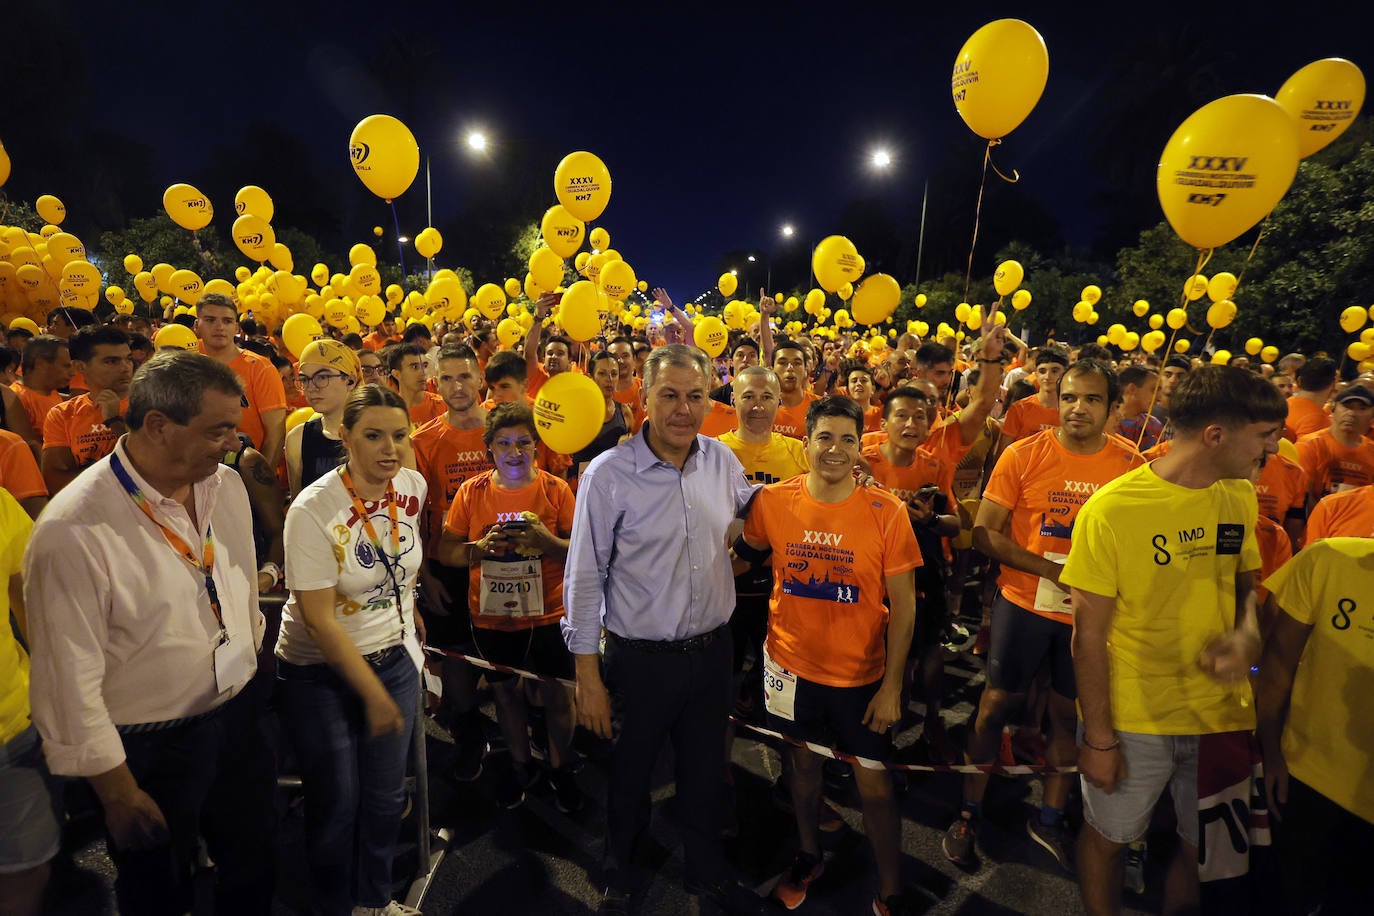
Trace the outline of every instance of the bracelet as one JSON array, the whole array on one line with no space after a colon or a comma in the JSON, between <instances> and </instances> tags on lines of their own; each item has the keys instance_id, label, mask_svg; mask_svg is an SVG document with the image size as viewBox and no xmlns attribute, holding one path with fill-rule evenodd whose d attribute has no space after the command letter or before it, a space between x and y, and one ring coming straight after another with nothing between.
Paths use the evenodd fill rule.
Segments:
<instances>
[{"instance_id":1,"label":"bracelet","mask_svg":"<svg viewBox=\"0 0 1374 916\"><path fill-rule=\"evenodd\" d=\"M1095 751L1102 752L1106 752L1114 750L1120 747L1120 742L1119 738L1115 738L1111 744L1103 746L1096 745L1089 742L1085 736L1082 741L1083 746Z\"/></svg>"},{"instance_id":2,"label":"bracelet","mask_svg":"<svg viewBox=\"0 0 1374 916\"><path fill-rule=\"evenodd\" d=\"M267 587L269 591L274 588L281 580L281 569L275 562L269 561L263 564L259 570L259 574L268 574L272 579L272 583Z\"/></svg>"},{"instance_id":3,"label":"bracelet","mask_svg":"<svg viewBox=\"0 0 1374 916\"><path fill-rule=\"evenodd\" d=\"M942 516L937 513L932 512L931 516L924 522L924 526L929 529L932 529L938 526L941 520Z\"/></svg>"}]
</instances>

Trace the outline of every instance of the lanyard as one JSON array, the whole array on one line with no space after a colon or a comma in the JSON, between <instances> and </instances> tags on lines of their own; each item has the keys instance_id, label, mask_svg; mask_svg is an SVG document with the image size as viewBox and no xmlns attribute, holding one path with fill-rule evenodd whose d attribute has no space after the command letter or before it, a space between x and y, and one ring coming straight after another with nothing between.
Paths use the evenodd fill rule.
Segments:
<instances>
[{"instance_id":1,"label":"lanyard","mask_svg":"<svg viewBox=\"0 0 1374 916\"><path fill-rule=\"evenodd\" d=\"M342 482L352 501L355 512L361 520L364 532L372 545L374 554L383 567L391 584L403 633L405 629L404 613L402 608L399 578L401 553L396 491L393 483L389 480L383 500L387 505L392 553L388 556L383 547L362 501L357 493L347 466L343 465L339 469Z\"/></svg>"},{"instance_id":2,"label":"lanyard","mask_svg":"<svg viewBox=\"0 0 1374 916\"><path fill-rule=\"evenodd\" d=\"M211 526L207 521L205 540L202 550L202 556L198 558L186 541L165 525L156 517L146 496L133 480L116 453L111 453L111 467L117 479L133 501L159 529L168 545L183 559L203 575L210 606L219 627L219 637L222 643L229 640L223 621L221 604L212 575L214 559L214 544Z\"/></svg>"}]
</instances>

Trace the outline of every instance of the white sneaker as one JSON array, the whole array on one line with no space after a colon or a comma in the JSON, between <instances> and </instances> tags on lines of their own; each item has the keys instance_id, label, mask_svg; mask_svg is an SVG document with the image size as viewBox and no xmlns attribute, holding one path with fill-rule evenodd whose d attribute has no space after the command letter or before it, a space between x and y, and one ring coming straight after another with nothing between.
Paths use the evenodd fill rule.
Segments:
<instances>
[{"instance_id":1,"label":"white sneaker","mask_svg":"<svg viewBox=\"0 0 1374 916\"><path fill-rule=\"evenodd\" d=\"M383 907L373 907L355 906L352 910L352 916L423 916L422 911L393 900Z\"/></svg>"}]
</instances>

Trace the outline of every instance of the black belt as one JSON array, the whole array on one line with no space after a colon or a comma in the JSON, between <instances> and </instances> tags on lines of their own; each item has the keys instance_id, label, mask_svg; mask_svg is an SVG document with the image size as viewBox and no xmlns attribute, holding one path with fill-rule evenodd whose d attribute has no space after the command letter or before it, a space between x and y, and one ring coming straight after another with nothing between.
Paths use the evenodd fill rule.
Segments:
<instances>
[{"instance_id":1,"label":"black belt","mask_svg":"<svg viewBox=\"0 0 1374 916\"><path fill-rule=\"evenodd\" d=\"M664 641L656 640L632 639L618 635L608 629L607 636L622 645L642 651L658 653L671 652L683 653L695 651L707 647L719 637L728 631L728 624L724 624L707 633L679 640Z\"/></svg>"},{"instance_id":2,"label":"black belt","mask_svg":"<svg viewBox=\"0 0 1374 916\"><path fill-rule=\"evenodd\" d=\"M219 713L228 702L211 710L198 714L165 721L146 723L116 725L117 732L121 735L129 735L167 730L195 723L209 718Z\"/></svg>"},{"instance_id":3,"label":"black belt","mask_svg":"<svg viewBox=\"0 0 1374 916\"><path fill-rule=\"evenodd\" d=\"M370 665L375 668L382 665L395 653L404 649L403 643L384 648L363 656L364 660Z\"/></svg>"}]
</instances>

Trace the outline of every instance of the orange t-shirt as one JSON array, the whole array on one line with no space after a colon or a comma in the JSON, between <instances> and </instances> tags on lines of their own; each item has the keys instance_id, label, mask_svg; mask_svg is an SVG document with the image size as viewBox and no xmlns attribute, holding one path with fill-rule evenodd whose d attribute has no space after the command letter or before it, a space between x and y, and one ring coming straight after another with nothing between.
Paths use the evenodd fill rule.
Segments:
<instances>
[{"instance_id":1,"label":"orange t-shirt","mask_svg":"<svg viewBox=\"0 0 1374 916\"><path fill-rule=\"evenodd\" d=\"M1274 454L1266 461L1260 476L1255 484L1260 513L1282 524L1288 517L1303 518L1306 514L1306 499L1308 488L1307 474L1301 467L1281 455Z\"/></svg>"},{"instance_id":2,"label":"orange t-shirt","mask_svg":"<svg viewBox=\"0 0 1374 916\"><path fill-rule=\"evenodd\" d=\"M240 404L243 409L238 431L248 436L256 448L263 449L265 442L265 427L262 417L267 412L287 409L287 402L284 387L279 373L269 360L247 350L242 350L227 364L239 377L246 389Z\"/></svg>"},{"instance_id":3,"label":"orange t-shirt","mask_svg":"<svg viewBox=\"0 0 1374 916\"><path fill-rule=\"evenodd\" d=\"M1293 557L1292 543L1286 531L1280 523L1261 513L1257 518L1256 536L1261 556L1261 568L1256 587L1258 601L1262 606L1269 593L1261 584Z\"/></svg>"},{"instance_id":4,"label":"orange t-shirt","mask_svg":"<svg viewBox=\"0 0 1374 916\"><path fill-rule=\"evenodd\" d=\"M1038 395L1031 395L1014 402L1007 409L1002 428L1002 435L1004 440L1016 441L1033 435L1043 430L1056 428L1061 424L1057 407L1045 407L1038 402Z\"/></svg>"},{"instance_id":5,"label":"orange t-shirt","mask_svg":"<svg viewBox=\"0 0 1374 916\"><path fill-rule=\"evenodd\" d=\"M1374 442L1363 438L1354 448L1343 446L1327 429L1301 437L1296 445L1299 461L1309 480L1309 490L1317 499L1336 492L1374 483Z\"/></svg>"},{"instance_id":6,"label":"orange t-shirt","mask_svg":"<svg viewBox=\"0 0 1374 916\"><path fill-rule=\"evenodd\" d=\"M911 465L901 466L889 463L883 454L881 445L872 445L862 449L862 456L870 465L874 479L884 488L905 502L913 497L923 486L936 485L952 500L953 467L947 464L938 456L922 448L916 449Z\"/></svg>"},{"instance_id":7,"label":"orange t-shirt","mask_svg":"<svg viewBox=\"0 0 1374 916\"><path fill-rule=\"evenodd\" d=\"M806 435L805 420L808 406L819 397L807 390L798 404L792 407L780 406L775 416L772 431L798 439L803 439Z\"/></svg>"},{"instance_id":8,"label":"orange t-shirt","mask_svg":"<svg viewBox=\"0 0 1374 916\"><path fill-rule=\"evenodd\" d=\"M1009 539L1035 555L1057 561L1067 558L1073 526L1079 509L1098 488L1143 463L1144 459L1132 447L1109 435L1104 447L1093 455L1077 455L1061 445L1055 430L1047 430L1011 444L999 458L983 492L983 498L1011 511ZM1017 606L1051 620L1071 623L1070 612L1036 607L1041 578L1002 563L998 582L1004 597ZM1046 589L1044 604L1053 603L1054 593Z\"/></svg>"},{"instance_id":9,"label":"orange t-shirt","mask_svg":"<svg viewBox=\"0 0 1374 916\"><path fill-rule=\"evenodd\" d=\"M105 425L100 407L92 401L89 394L82 394L62 402L48 412L43 429L44 449L64 447L71 451L79 468L84 468L112 452L119 434ZM127 413L128 398L121 401L120 414Z\"/></svg>"},{"instance_id":10,"label":"orange t-shirt","mask_svg":"<svg viewBox=\"0 0 1374 916\"><path fill-rule=\"evenodd\" d=\"M527 373L526 391L529 398L534 399L542 387L550 378L542 365L537 364ZM580 375L585 374L576 364L564 371ZM639 409L638 401L631 405L633 409ZM625 403L618 398L615 398L616 402Z\"/></svg>"},{"instance_id":11,"label":"orange t-shirt","mask_svg":"<svg viewBox=\"0 0 1374 916\"><path fill-rule=\"evenodd\" d=\"M882 413L883 409L881 405L875 405L867 408L864 412L864 416L863 433L867 434L880 430L883 419Z\"/></svg>"},{"instance_id":12,"label":"orange t-shirt","mask_svg":"<svg viewBox=\"0 0 1374 916\"><path fill-rule=\"evenodd\" d=\"M50 409L63 401L63 396L55 390L47 396L27 387L21 382L16 381L9 386L17 395L30 421L32 428L41 436L47 414Z\"/></svg>"},{"instance_id":13,"label":"orange t-shirt","mask_svg":"<svg viewBox=\"0 0 1374 916\"><path fill-rule=\"evenodd\" d=\"M571 531L574 511L574 496L566 482L537 469L535 481L518 489L504 489L496 484L494 471L478 475L464 482L455 496L445 521L445 529L468 541L479 540L491 527L519 517L523 511L534 512L552 533L566 538ZM469 567L469 605L474 625L485 629L520 630L555 622L564 616L562 599L564 563L545 555L537 559L542 583L543 613L525 616L483 612L494 604L490 597L484 606L482 584L484 563ZM488 591L496 597L497 607L506 603L500 596L508 595L512 604L518 604L519 588L514 586L509 594L496 589L506 584L498 576L488 580ZM519 556L513 552L495 560L502 566L523 567L518 571L528 574L535 558Z\"/></svg>"},{"instance_id":14,"label":"orange t-shirt","mask_svg":"<svg viewBox=\"0 0 1374 916\"><path fill-rule=\"evenodd\" d=\"M483 440L483 428L458 429L450 425L445 414L411 432L411 440L418 470L425 478L428 486L426 514L429 533L429 556L436 556L444 521L453 498L464 481L493 467Z\"/></svg>"},{"instance_id":15,"label":"orange t-shirt","mask_svg":"<svg viewBox=\"0 0 1374 916\"><path fill-rule=\"evenodd\" d=\"M1374 486L1365 486L1332 494L1321 499L1312 510L1306 529L1306 543L1310 544L1320 539L1334 537L1374 537Z\"/></svg>"},{"instance_id":16,"label":"orange t-shirt","mask_svg":"<svg viewBox=\"0 0 1374 916\"><path fill-rule=\"evenodd\" d=\"M1285 431L1294 443L1303 436L1328 429L1332 418L1321 406L1308 399L1294 395L1287 398L1288 412Z\"/></svg>"},{"instance_id":17,"label":"orange t-shirt","mask_svg":"<svg viewBox=\"0 0 1374 916\"><path fill-rule=\"evenodd\" d=\"M725 433L735 430L737 425L737 413L733 407L714 400L708 399L709 407L698 434L712 438L716 438Z\"/></svg>"},{"instance_id":18,"label":"orange t-shirt","mask_svg":"<svg viewBox=\"0 0 1374 916\"><path fill-rule=\"evenodd\" d=\"M408 408L408 415L414 427L419 427L445 415L448 409L445 401L436 393L425 391L421 403Z\"/></svg>"},{"instance_id":19,"label":"orange t-shirt","mask_svg":"<svg viewBox=\"0 0 1374 916\"><path fill-rule=\"evenodd\" d=\"M922 565L921 555L904 506L895 496L877 488L859 487L841 503L822 503L810 496L804 475L764 487L753 502L743 534L748 541L772 546L774 575L766 643L767 653L777 664L803 678L827 686L850 687L870 684L883 677L886 661L886 578L906 573Z\"/></svg>"},{"instance_id":20,"label":"orange t-shirt","mask_svg":"<svg viewBox=\"0 0 1374 916\"><path fill-rule=\"evenodd\" d=\"M640 378L634 378L630 387L624 391L618 390L613 392L613 398L615 402L629 405L633 412L633 422L636 427L645 419L646 413L643 407L641 396L641 382Z\"/></svg>"},{"instance_id":21,"label":"orange t-shirt","mask_svg":"<svg viewBox=\"0 0 1374 916\"><path fill-rule=\"evenodd\" d=\"M21 500L36 496L48 496L48 491L39 466L27 442L16 434L0 428L0 485L16 499Z\"/></svg>"}]
</instances>

